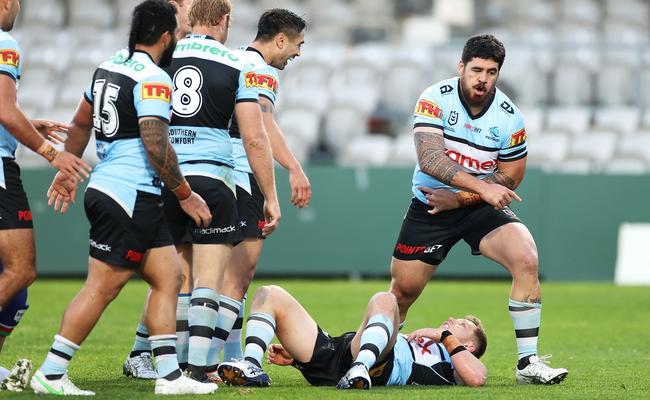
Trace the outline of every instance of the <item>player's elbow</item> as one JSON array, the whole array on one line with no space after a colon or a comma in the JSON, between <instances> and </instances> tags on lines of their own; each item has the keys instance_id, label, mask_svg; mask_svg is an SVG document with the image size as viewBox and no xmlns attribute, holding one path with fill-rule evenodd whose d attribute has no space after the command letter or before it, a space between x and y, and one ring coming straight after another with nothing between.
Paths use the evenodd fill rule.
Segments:
<instances>
[{"instance_id":1,"label":"player's elbow","mask_svg":"<svg viewBox=\"0 0 650 400\"><path fill-rule=\"evenodd\" d=\"M466 386L473 387L480 387L484 386L487 382L487 371L483 372L481 372L475 373L463 380Z\"/></svg>"}]
</instances>

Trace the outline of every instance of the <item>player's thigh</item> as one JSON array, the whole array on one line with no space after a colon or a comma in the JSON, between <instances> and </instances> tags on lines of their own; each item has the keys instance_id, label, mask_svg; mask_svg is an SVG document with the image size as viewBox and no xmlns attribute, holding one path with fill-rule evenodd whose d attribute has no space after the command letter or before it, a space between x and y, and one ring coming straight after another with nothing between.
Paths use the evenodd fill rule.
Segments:
<instances>
[{"instance_id":1,"label":"player's thigh","mask_svg":"<svg viewBox=\"0 0 650 400\"><path fill-rule=\"evenodd\" d=\"M142 266L139 272L143 279L153 288L157 288L166 291L171 291L176 293L179 291L182 277L181 264L178 255L174 246L168 245L169 246L158 247L149 249L145 255Z\"/></svg>"},{"instance_id":2,"label":"player's thigh","mask_svg":"<svg viewBox=\"0 0 650 400\"><path fill-rule=\"evenodd\" d=\"M12 229L0 230L0 260L3 264L4 270L12 274L21 274L31 272L35 270L35 250L33 229L28 228L22 229Z\"/></svg>"},{"instance_id":3,"label":"player's thigh","mask_svg":"<svg viewBox=\"0 0 650 400\"><path fill-rule=\"evenodd\" d=\"M289 353L297 360L301 362L307 362L311 360L318 333L318 327L315 321L299 302L294 297L281 287L277 286L265 286L258 289L253 304L261 302L272 301L276 317L276 334L280 342Z\"/></svg>"},{"instance_id":4,"label":"player's thigh","mask_svg":"<svg viewBox=\"0 0 650 400\"><path fill-rule=\"evenodd\" d=\"M482 254L488 258L502 265L512 274L531 272L537 273L538 254L535 242L530 232L523 223L516 222L503 225L493 230L483 237L480 243L479 248Z\"/></svg>"},{"instance_id":5,"label":"player's thigh","mask_svg":"<svg viewBox=\"0 0 650 400\"><path fill-rule=\"evenodd\" d=\"M133 269L111 264L93 257L89 257L89 263L88 274L84 285L84 289L96 294L98 298L109 302L116 297L126 283L133 275L136 270Z\"/></svg>"},{"instance_id":6,"label":"player's thigh","mask_svg":"<svg viewBox=\"0 0 650 400\"><path fill-rule=\"evenodd\" d=\"M207 287L217 289L219 284L222 280L225 269L231 259L232 245L228 244L193 244L192 249L192 274L194 282L194 287Z\"/></svg>"},{"instance_id":7,"label":"player's thigh","mask_svg":"<svg viewBox=\"0 0 650 400\"><path fill-rule=\"evenodd\" d=\"M228 292L236 291L233 295L243 295L246 291L253 278L258 260L261 253L264 241L256 238L246 238L232 249L231 262L227 264L224 274L223 283L224 294L231 296Z\"/></svg>"},{"instance_id":8,"label":"player's thigh","mask_svg":"<svg viewBox=\"0 0 650 400\"><path fill-rule=\"evenodd\" d=\"M399 302L405 299L417 298L423 290L430 279L439 266L430 264L420 260L401 260L393 257L391 263L391 283L390 290L397 298Z\"/></svg>"}]
</instances>

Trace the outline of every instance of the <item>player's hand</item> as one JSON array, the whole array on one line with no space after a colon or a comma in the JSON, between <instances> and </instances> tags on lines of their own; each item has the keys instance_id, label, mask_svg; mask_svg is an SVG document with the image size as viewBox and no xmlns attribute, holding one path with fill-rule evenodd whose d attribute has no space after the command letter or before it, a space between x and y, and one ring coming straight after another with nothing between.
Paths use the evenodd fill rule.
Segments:
<instances>
[{"instance_id":1,"label":"player's hand","mask_svg":"<svg viewBox=\"0 0 650 400\"><path fill-rule=\"evenodd\" d=\"M494 183L487 183L479 194L484 201L494 206L496 210L506 208L511 203L513 199L519 202L523 201L515 192L502 185Z\"/></svg>"},{"instance_id":2,"label":"player's hand","mask_svg":"<svg viewBox=\"0 0 650 400\"><path fill-rule=\"evenodd\" d=\"M440 212L459 208L460 206L456 193L446 189L435 189L419 186L421 187L416 188L424 194L428 204L434 208L426 212L433 215Z\"/></svg>"},{"instance_id":3,"label":"player's hand","mask_svg":"<svg viewBox=\"0 0 650 400\"><path fill-rule=\"evenodd\" d=\"M49 140L56 144L59 144L65 142L65 138L59 135L59 133L68 134L69 125L55 121L43 119L32 119L31 122L35 129L47 140Z\"/></svg>"},{"instance_id":4,"label":"player's hand","mask_svg":"<svg viewBox=\"0 0 650 400\"><path fill-rule=\"evenodd\" d=\"M281 213L279 204L276 199L275 201L265 201L263 212L264 210L265 222L262 228L262 233L265 237L269 235L278 228L279 222L281 218Z\"/></svg>"},{"instance_id":5,"label":"player's hand","mask_svg":"<svg viewBox=\"0 0 650 400\"><path fill-rule=\"evenodd\" d=\"M281 344L271 344L268 350L267 359L269 363L281 366L286 366L292 364L294 360L288 352L284 348Z\"/></svg>"},{"instance_id":6,"label":"player's hand","mask_svg":"<svg viewBox=\"0 0 650 400\"><path fill-rule=\"evenodd\" d=\"M66 151L61 151L56 154L55 158L51 161L51 165L69 178L74 180L77 182L83 182L83 177L88 178L92 169L89 164L72 154Z\"/></svg>"},{"instance_id":7,"label":"player's hand","mask_svg":"<svg viewBox=\"0 0 650 400\"><path fill-rule=\"evenodd\" d=\"M179 200L180 205L184 212L193 219L196 225L204 228L209 226L212 218L211 213L206 203L202 197L196 193L192 191L189 197L183 200Z\"/></svg>"},{"instance_id":8,"label":"player's hand","mask_svg":"<svg viewBox=\"0 0 650 400\"><path fill-rule=\"evenodd\" d=\"M59 171L55 176L47 192L48 200L48 206L53 208L55 212L60 211L62 215L67 211L71 203L75 203L77 189L77 185L75 181L67 177Z\"/></svg>"},{"instance_id":9,"label":"player's hand","mask_svg":"<svg viewBox=\"0 0 650 400\"><path fill-rule=\"evenodd\" d=\"M298 206L299 208L308 207L310 203L311 197L311 185L307 177L302 169L298 169L297 171L289 172L289 181L292 193L291 198L291 202L293 206Z\"/></svg>"},{"instance_id":10,"label":"player's hand","mask_svg":"<svg viewBox=\"0 0 650 400\"><path fill-rule=\"evenodd\" d=\"M440 342L440 337L444 329L438 328L422 328L413 332L407 336L407 341L420 340L425 340L423 339L431 340L435 342Z\"/></svg>"}]
</instances>

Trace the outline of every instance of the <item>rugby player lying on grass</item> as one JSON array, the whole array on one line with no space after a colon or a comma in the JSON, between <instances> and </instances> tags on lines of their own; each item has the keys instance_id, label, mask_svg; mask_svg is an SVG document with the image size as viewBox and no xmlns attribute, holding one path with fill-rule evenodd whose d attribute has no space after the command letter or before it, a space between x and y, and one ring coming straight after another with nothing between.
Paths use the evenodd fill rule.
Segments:
<instances>
[{"instance_id":1,"label":"rugby player lying on grass","mask_svg":"<svg viewBox=\"0 0 650 400\"><path fill-rule=\"evenodd\" d=\"M270 386L271 380L261 367L261 359L275 334L281 344L274 344L269 347L268 362L278 365L291 365L298 369L310 384L318 386L335 386L340 389L368 389L372 386L392 386L413 384L424 385L452 385L483 386L487 379L487 369L479 359L485 352L487 345L487 337L479 319L472 316L457 319L451 317L437 328L427 328L419 329L408 335L399 334L398 304L394 295L387 292L376 293L369 301L364 318L358 330L334 337L323 331L296 299L279 286L264 286L258 289L253 300L246 328L246 345L244 359L220 364L218 368L219 375L227 384L247 386Z\"/></svg>"}]
</instances>

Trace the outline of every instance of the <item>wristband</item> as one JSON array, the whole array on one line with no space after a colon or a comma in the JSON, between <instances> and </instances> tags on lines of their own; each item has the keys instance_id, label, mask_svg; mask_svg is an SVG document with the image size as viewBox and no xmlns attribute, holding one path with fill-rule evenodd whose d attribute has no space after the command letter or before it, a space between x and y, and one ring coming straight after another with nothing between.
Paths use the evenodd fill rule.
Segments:
<instances>
[{"instance_id":1,"label":"wristband","mask_svg":"<svg viewBox=\"0 0 650 400\"><path fill-rule=\"evenodd\" d=\"M180 185L175 188L170 190L175 194L175 195L179 201L181 201L185 200L190 197L192 192L191 188L186 180L183 180L183 181Z\"/></svg>"},{"instance_id":2,"label":"wristband","mask_svg":"<svg viewBox=\"0 0 650 400\"><path fill-rule=\"evenodd\" d=\"M42 144L36 151L39 154L44 157L47 161L51 163L56 157L58 153L59 152L46 141L44 140Z\"/></svg>"},{"instance_id":3,"label":"wristband","mask_svg":"<svg viewBox=\"0 0 650 400\"><path fill-rule=\"evenodd\" d=\"M466 351L467 349L465 346L461 345L455 348L449 353L450 357L454 355L463 351Z\"/></svg>"},{"instance_id":4,"label":"wristband","mask_svg":"<svg viewBox=\"0 0 650 400\"><path fill-rule=\"evenodd\" d=\"M458 347L464 347L457 338L455 338L452 333L448 331L444 331L441 335L441 342L445 347L450 356L452 352L457 350Z\"/></svg>"}]
</instances>

